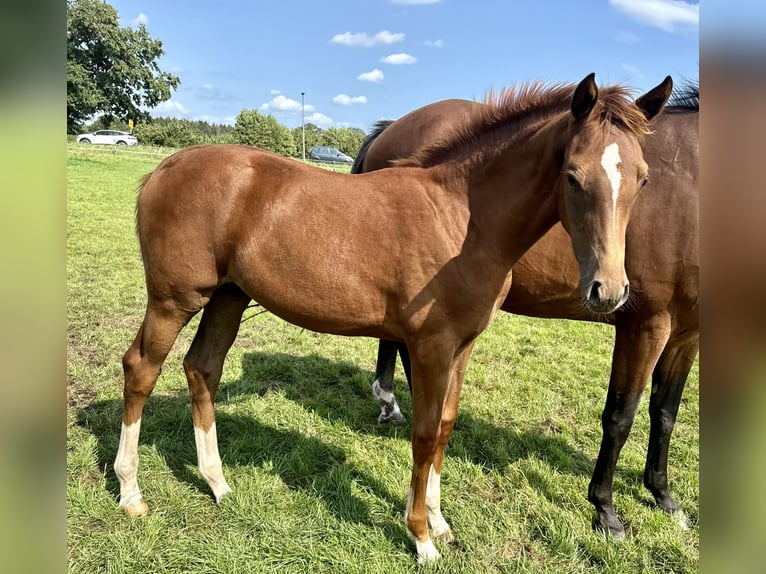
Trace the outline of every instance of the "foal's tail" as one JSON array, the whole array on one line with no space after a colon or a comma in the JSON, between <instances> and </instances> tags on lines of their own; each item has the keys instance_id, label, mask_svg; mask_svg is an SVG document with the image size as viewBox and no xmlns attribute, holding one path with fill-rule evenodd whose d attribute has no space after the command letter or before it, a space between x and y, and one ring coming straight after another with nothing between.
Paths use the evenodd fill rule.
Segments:
<instances>
[{"instance_id":1,"label":"foal's tail","mask_svg":"<svg viewBox=\"0 0 766 574\"><path fill-rule=\"evenodd\" d=\"M140 199L142 193L144 189L152 175L153 175L154 171L150 171L144 175L139 179L138 184L136 190L136 208L135 206L136 214L136 229L137 233L139 232L138 223L138 203Z\"/></svg>"},{"instance_id":2,"label":"foal's tail","mask_svg":"<svg viewBox=\"0 0 766 574\"><path fill-rule=\"evenodd\" d=\"M374 126L372 131L367 136L352 166L350 173L355 174L364 173L363 166L367 151L369 147L386 128L392 124L395 120L379 120Z\"/></svg>"}]
</instances>

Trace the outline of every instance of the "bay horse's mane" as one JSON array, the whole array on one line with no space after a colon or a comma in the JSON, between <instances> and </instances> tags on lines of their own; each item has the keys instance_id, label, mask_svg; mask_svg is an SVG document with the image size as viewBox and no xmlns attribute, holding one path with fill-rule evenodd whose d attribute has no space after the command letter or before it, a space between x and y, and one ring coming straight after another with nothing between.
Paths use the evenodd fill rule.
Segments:
<instances>
[{"instance_id":1,"label":"bay horse's mane","mask_svg":"<svg viewBox=\"0 0 766 574\"><path fill-rule=\"evenodd\" d=\"M467 158L480 147L486 152L495 147L498 152L550 119L569 111L576 84L553 84L537 81L504 88L497 94L491 91L484 97L483 106L478 106L466 115L453 132L423 149L411 157L395 161L393 165L404 166L431 167L460 157ZM620 85L599 87L599 96L594 113L599 114L601 124L606 128L612 124L616 124L640 137L651 133L649 123L643 114L633 103L632 90Z\"/></svg>"},{"instance_id":2,"label":"bay horse's mane","mask_svg":"<svg viewBox=\"0 0 766 574\"><path fill-rule=\"evenodd\" d=\"M699 80L685 80L680 86L674 89L665 108L664 112L699 112Z\"/></svg>"}]
</instances>

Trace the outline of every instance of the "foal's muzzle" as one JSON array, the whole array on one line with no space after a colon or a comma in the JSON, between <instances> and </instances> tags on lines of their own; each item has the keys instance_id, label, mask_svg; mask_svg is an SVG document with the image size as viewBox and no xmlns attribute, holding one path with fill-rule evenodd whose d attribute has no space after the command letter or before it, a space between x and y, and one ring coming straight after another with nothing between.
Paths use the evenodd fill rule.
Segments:
<instances>
[{"instance_id":1,"label":"foal's muzzle","mask_svg":"<svg viewBox=\"0 0 766 574\"><path fill-rule=\"evenodd\" d=\"M629 295L629 283L625 282L623 285L610 288L599 281L593 281L587 291L587 295L585 299L585 305L588 310L595 313L604 314L610 313L614 311L624 304L627 300Z\"/></svg>"}]
</instances>

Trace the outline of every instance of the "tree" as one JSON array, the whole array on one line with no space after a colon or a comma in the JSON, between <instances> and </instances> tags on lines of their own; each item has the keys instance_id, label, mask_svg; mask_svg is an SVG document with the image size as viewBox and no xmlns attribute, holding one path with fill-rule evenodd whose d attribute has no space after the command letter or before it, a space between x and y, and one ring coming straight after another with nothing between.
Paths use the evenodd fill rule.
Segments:
<instances>
[{"instance_id":1,"label":"tree","mask_svg":"<svg viewBox=\"0 0 766 574\"><path fill-rule=\"evenodd\" d=\"M305 148L307 157L311 148L318 145L322 145L323 129L310 122L305 124ZM296 143L298 157L302 157L303 133L303 126L299 126L292 129L293 136Z\"/></svg>"},{"instance_id":2,"label":"tree","mask_svg":"<svg viewBox=\"0 0 766 574\"><path fill-rule=\"evenodd\" d=\"M271 115L265 116L254 109L250 110L244 109L237 116L233 133L234 142L244 145L255 146L275 152L285 156L295 156L297 152L295 141L292 133L289 128L281 124Z\"/></svg>"},{"instance_id":3,"label":"tree","mask_svg":"<svg viewBox=\"0 0 766 574\"><path fill-rule=\"evenodd\" d=\"M103 113L109 122L113 116L122 121L147 119L150 114L140 108L150 108L170 98L171 90L177 88L180 82L179 78L160 69L157 62L164 53L161 41L152 38L144 25L139 25L138 29L120 28L117 10L102 0L67 0L67 131L75 134L87 119L97 113Z\"/></svg>"},{"instance_id":4,"label":"tree","mask_svg":"<svg viewBox=\"0 0 766 574\"><path fill-rule=\"evenodd\" d=\"M364 131L358 128L343 128L329 127L323 134L321 145L328 145L336 148L352 157L356 157L360 150L366 137Z\"/></svg>"}]
</instances>

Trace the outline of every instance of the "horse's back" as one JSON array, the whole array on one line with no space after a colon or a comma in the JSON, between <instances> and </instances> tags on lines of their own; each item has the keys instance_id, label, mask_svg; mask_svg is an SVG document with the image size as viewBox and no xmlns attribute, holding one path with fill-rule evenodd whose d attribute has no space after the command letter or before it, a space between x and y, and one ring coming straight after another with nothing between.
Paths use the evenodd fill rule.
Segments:
<instances>
[{"instance_id":1,"label":"horse's back","mask_svg":"<svg viewBox=\"0 0 766 574\"><path fill-rule=\"evenodd\" d=\"M423 147L423 143L432 143L446 137L455 127L458 119L467 114L476 103L468 100L450 99L427 105L413 111L387 126L376 138L366 151L361 172L369 172L390 167L393 160L407 158Z\"/></svg>"}]
</instances>

